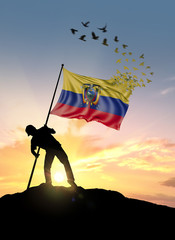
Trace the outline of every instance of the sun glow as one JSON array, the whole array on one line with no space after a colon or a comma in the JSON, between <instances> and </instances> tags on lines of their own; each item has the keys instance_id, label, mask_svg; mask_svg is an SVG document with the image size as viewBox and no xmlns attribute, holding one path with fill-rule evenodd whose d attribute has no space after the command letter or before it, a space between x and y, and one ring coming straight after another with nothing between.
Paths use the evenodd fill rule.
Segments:
<instances>
[{"instance_id":1,"label":"sun glow","mask_svg":"<svg viewBox=\"0 0 175 240\"><path fill-rule=\"evenodd\" d=\"M54 175L54 180L59 183L64 181L65 180L64 175L60 172L56 172Z\"/></svg>"}]
</instances>

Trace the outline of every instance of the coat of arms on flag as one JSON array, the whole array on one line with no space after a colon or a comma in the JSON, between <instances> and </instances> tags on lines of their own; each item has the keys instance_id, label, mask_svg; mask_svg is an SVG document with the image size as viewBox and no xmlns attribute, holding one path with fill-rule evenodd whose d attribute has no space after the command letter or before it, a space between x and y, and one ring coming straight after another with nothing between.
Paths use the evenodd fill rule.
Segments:
<instances>
[{"instance_id":1,"label":"coat of arms on flag","mask_svg":"<svg viewBox=\"0 0 175 240\"><path fill-rule=\"evenodd\" d=\"M98 85L92 84L83 84L82 89L83 87L83 102L87 104L91 104L92 106L92 104L96 105L97 104L99 100L100 94L102 88Z\"/></svg>"}]
</instances>

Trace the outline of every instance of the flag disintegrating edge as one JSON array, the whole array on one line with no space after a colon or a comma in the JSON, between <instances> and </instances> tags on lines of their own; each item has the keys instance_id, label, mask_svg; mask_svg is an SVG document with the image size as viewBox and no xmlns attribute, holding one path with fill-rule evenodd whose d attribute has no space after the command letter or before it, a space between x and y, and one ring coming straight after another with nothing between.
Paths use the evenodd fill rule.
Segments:
<instances>
[{"instance_id":1,"label":"flag disintegrating edge","mask_svg":"<svg viewBox=\"0 0 175 240\"><path fill-rule=\"evenodd\" d=\"M63 80L63 88L57 103L50 113L58 116L69 118L73 118L84 119L88 122L91 121L96 121L101 123L109 127L119 130L124 117L128 109L129 105L129 97L131 92L127 91L123 88L118 86L111 80L105 80L89 77L84 76L73 73L63 68L64 79Z\"/></svg>"}]
</instances>

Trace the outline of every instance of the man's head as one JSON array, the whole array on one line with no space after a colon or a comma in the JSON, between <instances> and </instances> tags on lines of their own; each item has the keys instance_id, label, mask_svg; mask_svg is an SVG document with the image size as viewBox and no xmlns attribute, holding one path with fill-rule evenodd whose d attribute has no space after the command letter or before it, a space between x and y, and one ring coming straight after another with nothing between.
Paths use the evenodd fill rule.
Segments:
<instances>
[{"instance_id":1,"label":"man's head","mask_svg":"<svg viewBox=\"0 0 175 240\"><path fill-rule=\"evenodd\" d=\"M27 128L25 130L29 137L30 135L33 136L36 132L37 130L36 129L33 125L29 125L25 127Z\"/></svg>"}]
</instances>

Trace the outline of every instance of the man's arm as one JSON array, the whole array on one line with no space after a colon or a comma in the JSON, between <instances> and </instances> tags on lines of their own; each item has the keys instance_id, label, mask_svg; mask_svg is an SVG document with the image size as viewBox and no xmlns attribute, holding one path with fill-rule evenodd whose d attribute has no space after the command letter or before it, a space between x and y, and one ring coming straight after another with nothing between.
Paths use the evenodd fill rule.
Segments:
<instances>
[{"instance_id":1,"label":"man's arm","mask_svg":"<svg viewBox=\"0 0 175 240\"><path fill-rule=\"evenodd\" d=\"M37 147L31 144L31 153L37 158L38 158L40 154L38 154L35 152L36 148Z\"/></svg>"}]
</instances>

